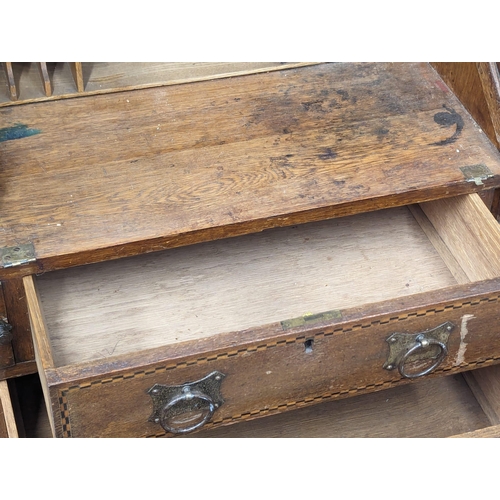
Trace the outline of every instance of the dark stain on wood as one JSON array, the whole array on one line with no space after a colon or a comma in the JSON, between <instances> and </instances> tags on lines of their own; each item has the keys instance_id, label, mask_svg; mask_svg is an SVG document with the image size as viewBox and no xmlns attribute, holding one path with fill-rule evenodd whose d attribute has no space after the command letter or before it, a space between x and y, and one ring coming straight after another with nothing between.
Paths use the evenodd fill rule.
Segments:
<instances>
[{"instance_id":1,"label":"dark stain on wood","mask_svg":"<svg viewBox=\"0 0 500 500\"><path fill-rule=\"evenodd\" d=\"M385 137L386 139L390 131L389 128L388 128L384 126L380 126L374 130L374 133L377 137L379 141L382 141Z\"/></svg>"},{"instance_id":2,"label":"dark stain on wood","mask_svg":"<svg viewBox=\"0 0 500 500\"><path fill-rule=\"evenodd\" d=\"M0 142L11 140L19 139L39 134L42 132L38 129L30 129L27 125L23 124L17 124L13 126L0 129Z\"/></svg>"},{"instance_id":3,"label":"dark stain on wood","mask_svg":"<svg viewBox=\"0 0 500 500\"><path fill-rule=\"evenodd\" d=\"M302 106L304 110L308 112L311 111L319 113L328 113L333 108L339 108L340 106L336 99L331 99L327 100L323 98L312 101L305 102L301 102L301 106Z\"/></svg>"},{"instance_id":4,"label":"dark stain on wood","mask_svg":"<svg viewBox=\"0 0 500 500\"><path fill-rule=\"evenodd\" d=\"M330 148L325 148L323 152L317 156L322 160L329 160L334 159L337 157L337 153Z\"/></svg>"},{"instance_id":5,"label":"dark stain on wood","mask_svg":"<svg viewBox=\"0 0 500 500\"><path fill-rule=\"evenodd\" d=\"M443 107L448 111L444 112L439 112L434 115L434 121L439 125L443 127L450 127L456 124L456 129L453 135L450 137L441 141L431 144L439 146L450 144L456 141L460 135L464 127L464 122L461 116L451 108L444 106Z\"/></svg>"},{"instance_id":6,"label":"dark stain on wood","mask_svg":"<svg viewBox=\"0 0 500 500\"><path fill-rule=\"evenodd\" d=\"M337 90L336 93L340 96L342 101L346 101L349 100L349 94L347 91L343 90Z\"/></svg>"}]
</instances>

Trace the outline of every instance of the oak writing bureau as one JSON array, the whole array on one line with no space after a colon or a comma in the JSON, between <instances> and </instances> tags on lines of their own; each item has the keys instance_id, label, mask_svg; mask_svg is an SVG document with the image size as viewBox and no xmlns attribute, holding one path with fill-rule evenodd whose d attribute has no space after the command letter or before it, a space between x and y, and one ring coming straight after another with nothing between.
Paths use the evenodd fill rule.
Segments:
<instances>
[{"instance_id":1,"label":"oak writing bureau","mask_svg":"<svg viewBox=\"0 0 500 500\"><path fill-rule=\"evenodd\" d=\"M131 437L195 435L232 424L351 396L389 393L407 387L451 387L460 372L480 373L499 362L500 228L478 193L500 186L500 154L433 67L426 63L327 63L279 67L265 72L0 108L4 138L0 146L1 177L2 281L27 308L21 322L27 318L54 437ZM467 376L483 406L489 401L479 377Z\"/></svg>"}]
</instances>

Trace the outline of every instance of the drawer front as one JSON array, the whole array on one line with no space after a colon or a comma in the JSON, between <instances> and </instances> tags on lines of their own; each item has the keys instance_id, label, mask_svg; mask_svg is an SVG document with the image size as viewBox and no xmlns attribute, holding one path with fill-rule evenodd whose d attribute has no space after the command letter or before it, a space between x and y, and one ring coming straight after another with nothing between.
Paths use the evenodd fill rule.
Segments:
<instances>
[{"instance_id":1,"label":"drawer front","mask_svg":"<svg viewBox=\"0 0 500 500\"><path fill-rule=\"evenodd\" d=\"M111 358L104 364L90 364L46 370L56 435L63 437L81 437L174 436L154 420L169 403L168 399L162 402L159 411L150 391L156 384L182 387L216 372L221 373L220 394L223 401L201 428L215 427L263 416L324 401L375 391L410 382L396 369L386 369L390 349L388 339L396 333L415 334L429 331L440 325L452 325L447 344L447 354L439 365L428 376L440 376L497 363L500 359L500 307L500 280L489 280L478 284L452 287L444 291L429 293L319 317L314 320L284 322L253 331L241 332L239 340L230 335L221 336L219 341L227 346L219 349L208 341L169 350L156 350L131 357ZM424 353L426 346L414 348L415 356ZM410 371L410 356L404 369ZM434 296L439 293L446 300L439 300ZM431 359L422 363L431 365L435 362ZM187 420L186 428L196 422Z\"/></svg>"}]
</instances>

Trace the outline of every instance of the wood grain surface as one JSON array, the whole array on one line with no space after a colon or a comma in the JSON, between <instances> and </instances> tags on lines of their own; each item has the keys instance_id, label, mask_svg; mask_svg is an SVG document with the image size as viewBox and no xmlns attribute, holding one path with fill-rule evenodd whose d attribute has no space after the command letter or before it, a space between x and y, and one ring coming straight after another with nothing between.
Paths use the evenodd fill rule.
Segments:
<instances>
[{"instance_id":1,"label":"wood grain surface","mask_svg":"<svg viewBox=\"0 0 500 500\"><path fill-rule=\"evenodd\" d=\"M31 275L23 279L26 292L26 296L33 337L33 345L36 362L47 409L51 408L49 389L46 377L46 370L42 367L53 367L53 362L52 351L47 333L43 311L40 306L40 300ZM53 435L55 435L54 420L53 412L49 412L48 415Z\"/></svg>"},{"instance_id":2,"label":"wood grain surface","mask_svg":"<svg viewBox=\"0 0 500 500\"><path fill-rule=\"evenodd\" d=\"M1 128L23 137L0 142L0 221L2 247L32 241L38 262L0 270L3 277L41 272L263 230L270 227L289 225L471 192L481 188L465 179L460 167L484 163L494 175L484 183L486 188L500 184L500 155L428 64L335 64L318 65L239 77L0 109Z\"/></svg>"},{"instance_id":3,"label":"wood grain surface","mask_svg":"<svg viewBox=\"0 0 500 500\"><path fill-rule=\"evenodd\" d=\"M459 279L460 282L488 279L500 275L500 237L499 224L478 196L475 194L470 196L438 200L420 205L440 237L435 239L443 242L453 256L465 275L465 279ZM497 426L500 422L500 372L497 365L465 373L464 377L492 424Z\"/></svg>"},{"instance_id":4,"label":"wood grain surface","mask_svg":"<svg viewBox=\"0 0 500 500\"><path fill-rule=\"evenodd\" d=\"M446 83L452 90L495 146L500 149L500 78L498 63L478 62L431 63ZM483 198L497 219L500 220L500 189L495 189L492 198Z\"/></svg>"},{"instance_id":5,"label":"wood grain surface","mask_svg":"<svg viewBox=\"0 0 500 500\"><path fill-rule=\"evenodd\" d=\"M471 195L437 200L420 205L441 239L459 264L469 281L477 281L500 277L500 232L498 223L476 193Z\"/></svg>"},{"instance_id":6,"label":"wood grain surface","mask_svg":"<svg viewBox=\"0 0 500 500\"><path fill-rule=\"evenodd\" d=\"M19 377L26 375L31 374L37 373L37 366L34 358L33 360L24 362L17 363L5 368L0 369L0 380Z\"/></svg>"},{"instance_id":7,"label":"wood grain surface","mask_svg":"<svg viewBox=\"0 0 500 500\"><path fill-rule=\"evenodd\" d=\"M500 438L500 425L495 425L487 427L473 431L470 431L466 433L462 433L457 435L449 436L447 437L454 438L476 438L474 439L483 438L489 439L494 438Z\"/></svg>"},{"instance_id":8,"label":"wood grain surface","mask_svg":"<svg viewBox=\"0 0 500 500\"><path fill-rule=\"evenodd\" d=\"M83 72L82 63L80 62L71 62L70 65L71 70L73 78L76 88L78 92L84 92L85 88L85 86L83 76Z\"/></svg>"},{"instance_id":9,"label":"wood grain surface","mask_svg":"<svg viewBox=\"0 0 500 500\"><path fill-rule=\"evenodd\" d=\"M478 73L482 84L484 96L495 133L495 137L492 141L500 147L500 74L497 63L491 62L479 62L477 66Z\"/></svg>"},{"instance_id":10,"label":"wood grain surface","mask_svg":"<svg viewBox=\"0 0 500 500\"><path fill-rule=\"evenodd\" d=\"M2 405L0 400L0 438L8 438L8 433L6 424Z\"/></svg>"},{"instance_id":11,"label":"wood grain surface","mask_svg":"<svg viewBox=\"0 0 500 500\"><path fill-rule=\"evenodd\" d=\"M0 424L0 437L2 437L2 432L4 427L6 433L5 437L14 438L19 437L13 408L7 380L2 380L0 383L0 420L4 419L3 425Z\"/></svg>"},{"instance_id":12,"label":"wood grain surface","mask_svg":"<svg viewBox=\"0 0 500 500\"><path fill-rule=\"evenodd\" d=\"M446 271L444 282L424 293L403 293L411 281L405 273L405 283L394 299L370 304L370 292L380 293L374 282L382 272L376 258L382 256L392 274L385 279L394 282L395 269L411 272L407 261L421 258L414 242L426 242L424 263L416 266L435 275L439 268L428 268L444 245L467 281L477 263L476 280L493 276L483 273L488 259L497 270L499 226L487 224L491 216L476 194L445 200L446 218L440 218L443 200L422 204L421 218L429 212L435 234L431 239L404 207L311 224L297 228L280 228L267 233L232 239L216 247L212 243L155 255L178 254L187 261L171 260L168 276L174 278L174 285L161 277L150 255L128 260L138 265L115 272L112 268L122 263L114 262L51 273L37 279L53 296L47 304L50 310L50 328L46 325L33 277L24 278L37 348L55 433L60 436L103 436L161 435L165 434L148 420L152 405L146 391L155 383L177 385L200 379L214 369L228 375L224 383L225 405L219 409L212 425L220 426L322 402L380 390L409 382L396 373L381 368L387 358L387 338L396 331L421 332L448 321L455 325L448 343L449 355L431 377L499 363L500 357L498 339L500 278L452 287L455 279L439 256L437 260ZM339 269L340 282L333 286L342 305L342 291L348 289L349 270L359 273L360 281L352 281L352 290L367 290L358 305L349 298L336 317L290 327L278 322L229 333L217 333L221 325L225 329L233 300L238 305L230 317L260 316L261 324L270 319L265 309L252 309L259 298L271 309L292 281L307 282L310 273L312 282L299 293L299 307L322 280L332 278L322 271L330 255ZM169 346L169 332L178 318L182 329L190 314L195 335ZM175 292L182 298L175 310L167 313L158 331L144 335L149 325L158 323L158 311L176 301ZM93 358L101 338L111 334L110 350L98 352L96 361L79 362L90 353ZM261 282L267 279L285 284L271 297ZM208 300L221 293L220 304L200 319ZM210 272L223 281L213 288L202 283ZM52 341L67 359L53 361ZM255 287L250 287L244 269L249 267ZM151 291L152 277L165 285ZM138 304L134 293L148 297L144 304ZM51 278L67 275L67 286ZM239 284L247 295L238 303ZM107 401L96 414L95 401ZM94 270L85 279L74 274ZM204 326L216 328L205 338ZM120 341L120 336L131 325L128 336ZM368 277L370 264L375 268L374 277ZM302 250L304 245L315 251L310 255ZM431 242L439 238L442 244L433 248ZM170 297L161 296L171 284ZM314 346L308 353L306 342L311 341ZM203 286L193 294L199 280ZM288 253L292 249L288 263L283 257ZM276 268L266 266L266 257ZM285 295L285 304L295 298ZM140 346L144 338L152 344ZM310 265L315 262L320 275ZM152 310L140 316L153 303ZM97 296L102 285L104 296ZM467 252L476 258L465 259ZM230 269L225 280L225 265ZM356 232L354 221L361 224ZM70 321L64 324L68 312Z\"/></svg>"},{"instance_id":13,"label":"wood grain surface","mask_svg":"<svg viewBox=\"0 0 500 500\"><path fill-rule=\"evenodd\" d=\"M11 101L16 101L18 98L18 91L14 75L12 63L10 62L3 62L4 69L5 83L7 87L8 91L7 98Z\"/></svg>"},{"instance_id":14,"label":"wood grain surface","mask_svg":"<svg viewBox=\"0 0 500 500\"><path fill-rule=\"evenodd\" d=\"M50 97L52 94L52 84L47 67L47 63L45 62L39 62L37 63L40 75L43 90L46 97Z\"/></svg>"},{"instance_id":15,"label":"wood grain surface","mask_svg":"<svg viewBox=\"0 0 500 500\"><path fill-rule=\"evenodd\" d=\"M0 343L0 371L15 364L15 359L12 344L12 342L7 342L5 343ZM8 322L7 312L5 304L4 296L5 292L3 287L0 282L0 319ZM0 374L0 381L2 378Z\"/></svg>"},{"instance_id":16,"label":"wood grain surface","mask_svg":"<svg viewBox=\"0 0 500 500\"><path fill-rule=\"evenodd\" d=\"M500 367L496 365L486 368L472 371L464 374L464 377L476 398L479 402L490 421L494 425L500 425Z\"/></svg>"},{"instance_id":17,"label":"wood grain surface","mask_svg":"<svg viewBox=\"0 0 500 500\"><path fill-rule=\"evenodd\" d=\"M147 421L151 411L151 402L146 391L155 383L177 385L202 378L214 369L228 375L224 383L225 404L217 412L213 426L225 425L333 399L339 399L409 383L396 373L384 370L382 366L387 357L386 339L396 331L421 332L448 321L456 325L448 343L449 356L431 377L499 363L500 351L495 340L498 335L499 278L466 285L450 286L409 296L401 295L389 301L342 309L338 317L288 329L280 322L228 333L215 334L161 347L117 355L115 351L98 353L103 359L79 363L77 357L65 366L54 365L49 340L51 333L47 328L31 276L25 281L41 366L48 390L47 399L55 433L62 436L104 436L163 435L161 429ZM493 216L478 201L477 194L447 200L448 222L433 217L435 233L453 256L459 253L466 255L468 246L483 246L487 257L494 258L499 228L483 223ZM98 307L116 293L119 301L134 303L133 290L127 290L119 299L122 282L105 291L103 299L87 308L90 313L80 327L81 335L67 342L74 332L70 322L60 328L61 339L74 351L73 345L98 342L102 329L93 330L95 320L100 326L109 314L109 327L120 319L107 311L99 318ZM371 243L366 247L369 222L358 234L346 225L348 254L382 254L390 263L394 255ZM73 299L76 309L63 303L63 297L81 280L83 291L89 283L71 276L70 287L53 283L55 309L70 310L75 321L84 309L76 291ZM230 265L230 259L218 252L206 252L212 256L192 278L180 271L188 287L210 270L216 275L224 274L218 258ZM250 267L255 271L262 262L256 249L260 246L269 253L268 234L229 240L238 250L238 242L261 236L266 244L250 246L254 258ZM383 214L408 214L406 207L329 221L339 227L348 220L370 220ZM485 259L466 261L457 256L457 263L466 277L473 271L480 280ZM375 229L396 255L403 250L393 243L401 236L393 219L388 219L394 238L387 238L382 223ZM95 266L104 282L112 280L114 272L105 273L105 267L111 267L120 263L108 263ZM230 302L243 276L235 270L229 289ZM306 237L303 242L281 238L302 256ZM442 201L424 204L422 213L436 214ZM320 253L331 245L320 230L318 238ZM249 258L237 250L233 262L249 265ZM142 338L140 321L133 326L128 342L134 343L133 333ZM73 269L45 275L36 280L42 282L45 278L79 271ZM487 226L489 231L473 231L463 239L464 229ZM249 311L260 292L258 288L246 302ZM147 266L139 266L147 283L151 278ZM277 276L282 272L278 263L279 272L273 274L263 265L264 275ZM97 401L103 402L97 419L94 409ZM272 234L285 234L294 228L273 230ZM309 339L315 346L309 353L305 346ZM424 233L414 220L412 228L417 227L421 239ZM151 255L129 260L146 262ZM326 226L326 222L311 224L315 229ZM329 229L334 241L341 233ZM135 284L134 276L127 269L126 276ZM227 310L223 307L215 310L214 317ZM165 342L161 329L154 336ZM121 315L133 322L133 318L123 310ZM192 262L205 259L202 251ZM301 267L293 258L293 272ZM363 284L370 294L372 282ZM300 279L307 275L310 268L308 263L304 272ZM344 262L342 277L350 266ZM442 229L455 228L445 236ZM275 254L283 255L283 248L277 248ZM160 300L153 309L161 309L161 292ZM306 242L315 247L314 237ZM314 274L313 279L317 287L319 278ZM50 325L57 330L56 319ZM273 302L262 293L266 302ZM216 302L226 303L219 296ZM122 323L115 331L121 333ZM132 313L141 315L140 308ZM192 248L203 250L203 245Z\"/></svg>"},{"instance_id":18,"label":"wood grain surface","mask_svg":"<svg viewBox=\"0 0 500 500\"><path fill-rule=\"evenodd\" d=\"M12 344L15 359L17 364L33 360L34 356L33 343L25 293L22 279L14 279L2 282L2 286L4 293L7 316L12 326L12 333L13 337Z\"/></svg>"}]
</instances>

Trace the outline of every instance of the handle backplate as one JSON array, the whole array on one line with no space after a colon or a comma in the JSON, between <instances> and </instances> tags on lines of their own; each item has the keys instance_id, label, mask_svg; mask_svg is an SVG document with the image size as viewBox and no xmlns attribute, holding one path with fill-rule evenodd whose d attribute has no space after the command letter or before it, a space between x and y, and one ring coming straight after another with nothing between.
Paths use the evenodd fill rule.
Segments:
<instances>
[{"instance_id":1,"label":"handle backplate","mask_svg":"<svg viewBox=\"0 0 500 500\"><path fill-rule=\"evenodd\" d=\"M447 347L449 336L454 327L452 322L446 322L434 328L413 334L395 332L385 340L389 345L389 354L386 362L384 363L383 368L389 370L393 370L397 368L402 376L406 378L416 378L427 374L434 370L442 361L446 356L448 352ZM408 363L431 360L427 367L420 371L412 373L405 368L405 363Z\"/></svg>"}]
</instances>

